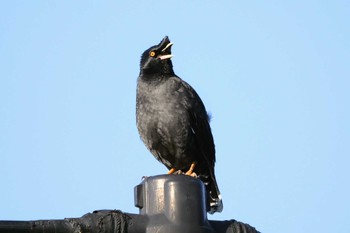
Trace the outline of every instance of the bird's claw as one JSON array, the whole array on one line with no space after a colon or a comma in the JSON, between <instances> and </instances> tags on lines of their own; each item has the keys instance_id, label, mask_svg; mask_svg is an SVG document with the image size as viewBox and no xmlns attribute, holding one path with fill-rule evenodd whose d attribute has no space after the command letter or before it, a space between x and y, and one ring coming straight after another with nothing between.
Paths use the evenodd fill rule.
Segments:
<instances>
[{"instance_id":1,"label":"bird's claw","mask_svg":"<svg viewBox=\"0 0 350 233\"><path fill-rule=\"evenodd\" d=\"M185 175L192 176L190 177L198 178L197 174L194 172L190 173L186 172Z\"/></svg>"},{"instance_id":2,"label":"bird's claw","mask_svg":"<svg viewBox=\"0 0 350 233\"><path fill-rule=\"evenodd\" d=\"M168 172L167 174L172 174L176 172L176 169L175 168L171 168Z\"/></svg>"}]
</instances>

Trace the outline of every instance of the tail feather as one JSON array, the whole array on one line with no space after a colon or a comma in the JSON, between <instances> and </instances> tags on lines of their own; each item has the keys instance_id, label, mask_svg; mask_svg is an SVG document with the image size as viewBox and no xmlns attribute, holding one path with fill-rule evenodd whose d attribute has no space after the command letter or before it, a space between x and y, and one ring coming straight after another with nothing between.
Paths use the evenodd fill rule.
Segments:
<instances>
[{"instance_id":1,"label":"tail feather","mask_svg":"<svg viewBox=\"0 0 350 233\"><path fill-rule=\"evenodd\" d=\"M200 179L204 182L207 192L208 196L208 200L210 208L208 211L210 214L214 214L216 212L222 212L223 208L223 204L221 195L216 181L215 176L200 176Z\"/></svg>"},{"instance_id":2,"label":"tail feather","mask_svg":"<svg viewBox=\"0 0 350 233\"><path fill-rule=\"evenodd\" d=\"M209 199L210 205L210 210L208 211L210 214L214 214L216 212L222 212L223 208L223 204L221 195L219 190L217 184L215 177L213 177L209 183L208 186L209 195L210 201Z\"/></svg>"}]
</instances>

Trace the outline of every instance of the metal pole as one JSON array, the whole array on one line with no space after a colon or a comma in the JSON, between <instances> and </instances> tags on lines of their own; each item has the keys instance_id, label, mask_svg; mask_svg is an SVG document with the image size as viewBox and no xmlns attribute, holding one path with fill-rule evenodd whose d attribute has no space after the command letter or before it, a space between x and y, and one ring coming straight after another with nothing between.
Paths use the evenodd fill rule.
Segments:
<instances>
[{"instance_id":1,"label":"metal pole","mask_svg":"<svg viewBox=\"0 0 350 233\"><path fill-rule=\"evenodd\" d=\"M182 175L161 175L143 179L142 183L134 188L135 200L135 204L139 209L139 214L132 214L126 213L116 210L102 210L89 213L79 218L68 218L61 220L14 221L0 221L0 233L164 233L257 233L256 229L246 224L234 220L226 221L208 221L207 216L207 206L208 208L206 193L203 183L198 179Z\"/></svg>"}]
</instances>

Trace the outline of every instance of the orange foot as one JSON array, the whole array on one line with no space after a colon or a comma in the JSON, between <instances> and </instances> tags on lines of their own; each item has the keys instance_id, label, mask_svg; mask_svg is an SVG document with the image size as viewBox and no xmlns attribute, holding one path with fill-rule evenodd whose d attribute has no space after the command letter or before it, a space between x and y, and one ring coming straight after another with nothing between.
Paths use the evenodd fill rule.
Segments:
<instances>
[{"instance_id":1,"label":"orange foot","mask_svg":"<svg viewBox=\"0 0 350 233\"><path fill-rule=\"evenodd\" d=\"M171 168L168 172L167 174L172 174L177 170L175 168Z\"/></svg>"},{"instance_id":2,"label":"orange foot","mask_svg":"<svg viewBox=\"0 0 350 233\"><path fill-rule=\"evenodd\" d=\"M196 177L197 176L196 173L193 172L194 169L196 165L196 163L192 163L189 169L185 174L186 175L193 176L191 177Z\"/></svg>"}]
</instances>

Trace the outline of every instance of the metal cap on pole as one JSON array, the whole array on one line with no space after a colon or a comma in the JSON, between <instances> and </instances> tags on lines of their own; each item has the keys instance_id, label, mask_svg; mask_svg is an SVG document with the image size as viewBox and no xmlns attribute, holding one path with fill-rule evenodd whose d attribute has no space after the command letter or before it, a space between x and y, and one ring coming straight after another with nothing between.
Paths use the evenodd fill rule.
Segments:
<instances>
[{"instance_id":1,"label":"metal cap on pole","mask_svg":"<svg viewBox=\"0 0 350 233\"><path fill-rule=\"evenodd\" d=\"M140 215L146 215L150 217L150 222L148 225L148 232L166 232L170 233L174 232L214 232L209 223L207 217L207 204L206 191L203 183L198 179L184 175L157 175L159 176L146 177L141 184L135 187L135 206L139 208Z\"/></svg>"}]
</instances>

